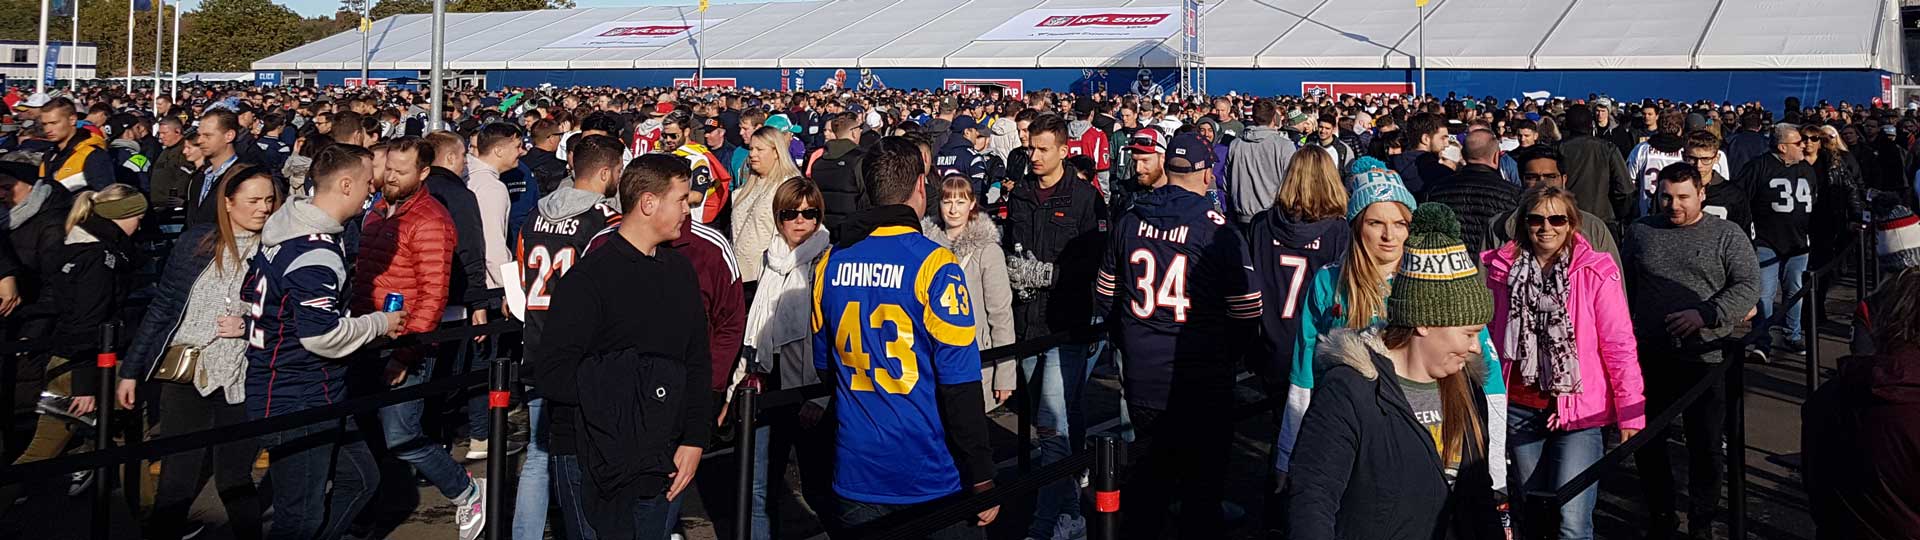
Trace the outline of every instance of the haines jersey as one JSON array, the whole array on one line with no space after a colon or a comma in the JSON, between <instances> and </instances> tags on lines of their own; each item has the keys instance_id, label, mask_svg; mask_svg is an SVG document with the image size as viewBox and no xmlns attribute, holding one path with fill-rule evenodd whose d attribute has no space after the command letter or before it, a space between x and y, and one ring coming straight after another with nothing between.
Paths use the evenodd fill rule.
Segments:
<instances>
[{"instance_id":1,"label":"haines jersey","mask_svg":"<svg viewBox=\"0 0 1920 540\"><path fill-rule=\"evenodd\" d=\"M1118 319L1113 329L1125 360L1123 384L1128 402L1151 408L1165 408L1179 363L1182 381L1231 384L1239 347L1252 342L1254 325L1262 313L1262 296L1256 285L1246 243L1207 198L1179 186L1169 185L1138 196L1133 207L1120 217L1112 232L1095 284L1096 300L1109 319Z\"/></svg>"},{"instance_id":2,"label":"haines jersey","mask_svg":"<svg viewBox=\"0 0 1920 540\"><path fill-rule=\"evenodd\" d=\"M599 233L617 226L623 216L614 201L602 197L596 202L580 204L598 195L567 187L543 198L519 229L520 234L515 246L516 258L521 267L520 284L526 296L525 350L535 350L544 325L555 284L586 253L589 241Z\"/></svg>"},{"instance_id":3,"label":"haines jersey","mask_svg":"<svg viewBox=\"0 0 1920 540\"><path fill-rule=\"evenodd\" d=\"M952 253L908 226L882 226L854 245L830 249L816 266L813 294L814 363L817 370L833 370L838 426L834 489L839 495L857 501L884 504L914 504L950 495L963 489L958 467L948 448L936 396L936 386L977 382L981 372L969 289Z\"/></svg>"}]
</instances>

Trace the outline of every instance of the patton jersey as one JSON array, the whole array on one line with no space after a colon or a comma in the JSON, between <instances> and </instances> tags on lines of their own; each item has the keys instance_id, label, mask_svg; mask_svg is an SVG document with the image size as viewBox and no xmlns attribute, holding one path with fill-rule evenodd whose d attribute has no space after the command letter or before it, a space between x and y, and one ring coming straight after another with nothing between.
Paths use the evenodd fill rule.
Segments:
<instances>
[{"instance_id":1,"label":"patton jersey","mask_svg":"<svg viewBox=\"0 0 1920 540\"><path fill-rule=\"evenodd\" d=\"M1115 226L1094 287L1103 312L1119 320L1114 329L1126 362L1123 380L1128 402L1152 408L1165 408L1177 363L1185 370L1224 377L1229 383L1238 358L1232 354L1234 344L1250 341L1252 325L1262 315L1262 296L1253 277L1246 243L1220 212L1213 209L1210 199L1172 184L1141 195Z\"/></svg>"},{"instance_id":2,"label":"patton jersey","mask_svg":"<svg viewBox=\"0 0 1920 540\"><path fill-rule=\"evenodd\" d=\"M526 351L538 350L537 343L545 322L555 284L586 252L589 243L598 233L617 227L623 217L612 201L606 200L592 205L582 212L571 216L546 216L544 210L537 207L520 228L520 235L515 247L517 260L521 264L520 285L526 296L524 340Z\"/></svg>"},{"instance_id":3,"label":"patton jersey","mask_svg":"<svg viewBox=\"0 0 1920 540\"><path fill-rule=\"evenodd\" d=\"M981 370L968 287L952 253L908 226L884 226L853 246L830 249L814 269L813 352L815 369L833 371L838 424L834 488L839 495L855 501L884 504L915 504L954 494L963 488L958 468L949 451L936 397L936 386L980 381Z\"/></svg>"},{"instance_id":4,"label":"patton jersey","mask_svg":"<svg viewBox=\"0 0 1920 540\"><path fill-rule=\"evenodd\" d=\"M342 296L347 280L341 246L332 234L313 234L261 250L251 260L241 291L241 299L248 305L251 324L248 330L247 377L247 408L253 419L281 415L336 403L345 398L345 361L322 357L307 350L300 339L326 334L342 323L348 311Z\"/></svg>"}]
</instances>

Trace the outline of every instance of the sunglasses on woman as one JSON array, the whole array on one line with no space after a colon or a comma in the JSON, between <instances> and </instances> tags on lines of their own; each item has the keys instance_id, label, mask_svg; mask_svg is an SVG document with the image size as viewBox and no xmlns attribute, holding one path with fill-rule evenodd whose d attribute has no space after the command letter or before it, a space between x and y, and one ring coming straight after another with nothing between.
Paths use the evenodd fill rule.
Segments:
<instances>
[{"instance_id":1,"label":"sunglasses on woman","mask_svg":"<svg viewBox=\"0 0 1920 540\"><path fill-rule=\"evenodd\" d=\"M796 220L803 217L809 220L818 220L820 213L819 209L810 208L804 210L790 209L778 211L778 219L783 222Z\"/></svg>"},{"instance_id":2,"label":"sunglasses on woman","mask_svg":"<svg viewBox=\"0 0 1920 540\"><path fill-rule=\"evenodd\" d=\"M1557 215L1545 216L1537 214L1527 214L1525 217L1526 224L1533 227L1537 227L1549 224L1556 227L1562 227L1567 225L1571 221L1567 215Z\"/></svg>"}]
</instances>

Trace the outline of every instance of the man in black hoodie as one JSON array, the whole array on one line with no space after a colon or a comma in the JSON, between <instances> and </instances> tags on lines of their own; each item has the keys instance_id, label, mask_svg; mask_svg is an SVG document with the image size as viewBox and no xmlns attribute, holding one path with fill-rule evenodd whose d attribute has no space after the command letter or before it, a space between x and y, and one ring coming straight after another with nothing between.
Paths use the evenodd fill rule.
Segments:
<instances>
[{"instance_id":1,"label":"man in black hoodie","mask_svg":"<svg viewBox=\"0 0 1920 540\"><path fill-rule=\"evenodd\" d=\"M871 206L865 194L865 183L860 169L864 154L855 138L860 121L859 115L843 112L832 117L826 122L827 140L823 148L816 151L805 167L806 175L817 184L821 192L825 208L822 223L830 231L851 216Z\"/></svg>"},{"instance_id":2,"label":"man in black hoodie","mask_svg":"<svg viewBox=\"0 0 1920 540\"><path fill-rule=\"evenodd\" d=\"M1513 211L1518 204L1521 192L1520 186L1506 180L1499 171L1499 141L1490 131L1478 130L1468 134L1463 154L1466 162L1457 172L1428 192L1426 201L1443 203L1455 210L1464 239L1471 253L1477 254L1500 246L1485 245L1483 235L1495 216Z\"/></svg>"}]
</instances>

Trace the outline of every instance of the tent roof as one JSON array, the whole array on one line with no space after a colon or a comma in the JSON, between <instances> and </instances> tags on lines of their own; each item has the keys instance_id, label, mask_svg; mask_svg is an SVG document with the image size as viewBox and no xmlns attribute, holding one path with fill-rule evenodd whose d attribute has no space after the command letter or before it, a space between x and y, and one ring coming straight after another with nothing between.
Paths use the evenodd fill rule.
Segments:
<instances>
[{"instance_id":1,"label":"tent roof","mask_svg":"<svg viewBox=\"0 0 1920 540\"><path fill-rule=\"evenodd\" d=\"M599 8L448 15L446 58L451 69L693 69L702 55L711 68L974 68L1126 68L1175 66L1180 38L1095 41L974 41L984 32L1029 9L1177 6L1180 0L819 0L798 2L715 5L704 16L710 20L704 35L651 47L551 48L547 45L601 23L615 21L696 21L702 16L690 6ZM1900 69L1898 6L1877 0L1435 0L1426 9L1424 45L1429 67L1461 69ZM1420 47L1416 10L1405 0L1219 0L1205 3L1204 46L1210 66L1230 68L1398 68L1412 65ZM371 69L428 69L431 56L431 16L397 15L375 22L369 40ZM254 62L254 70L338 70L360 68L361 34L351 29Z\"/></svg>"}]
</instances>

